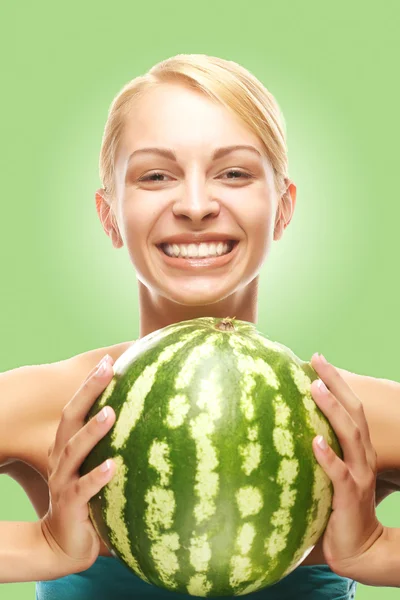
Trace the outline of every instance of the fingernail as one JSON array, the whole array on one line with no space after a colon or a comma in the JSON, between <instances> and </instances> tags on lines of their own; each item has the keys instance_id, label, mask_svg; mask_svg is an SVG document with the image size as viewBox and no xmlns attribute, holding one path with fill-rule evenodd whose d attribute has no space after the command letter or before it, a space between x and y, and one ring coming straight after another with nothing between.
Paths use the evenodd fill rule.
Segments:
<instances>
[{"instance_id":1,"label":"fingernail","mask_svg":"<svg viewBox=\"0 0 400 600\"><path fill-rule=\"evenodd\" d=\"M107 418L108 414L108 410L107 407L105 407L97 414L96 419L99 423L100 423L104 422Z\"/></svg>"},{"instance_id":2,"label":"fingernail","mask_svg":"<svg viewBox=\"0 0 400 600\"><path fill-rule=\"evenodd\" d=\"M323 354L319 354L319 358L322 364L328 364L326 359L325 358Z\"/></svg>"},{"instance_id":3,"label":"fingernail","mask_svg":"<svg viewBox=\"0 0 400 600\"><path fill-rule=\"evenodd\" d=\"M321 450L326 450L327 448L327 444L323 436L319 435L316 439L317 444Z\"/></svg>"},{"instance_id":4,"label":"fingernail","mask_svg":"<svg viewBox=\"0 0 400 600\"><path fill-rule=\"evenodd\" d=\"M317 386L319 390L322 394L327 394L328 392L328 390L326 386L322 380L320 379L319 378L317 385Z\"/></svg>"},{"instance_id":5,"label":"fingernail","mask_svg":"<svg viewBox=\"0 0 400 600\"><path fill-rule=\"evenodd\" d=\"M102 463L100 467L100 471L105 472L109 470L110 468L110 464L111 464L109 459L108 459L103 463Z\"/></svg>"},{"instance_id":6,"label":"fingernail","mask_svg":"<svg viewBox=\"0 0 400 600\"><path fill-rule=\"evenodd\" d=\"M107 369L108 363L107 365L108 358L109 360L109 356L107 353L100 362L96 371L95 376L98 377L104 375Z\"/></svg>"}]
</instances>

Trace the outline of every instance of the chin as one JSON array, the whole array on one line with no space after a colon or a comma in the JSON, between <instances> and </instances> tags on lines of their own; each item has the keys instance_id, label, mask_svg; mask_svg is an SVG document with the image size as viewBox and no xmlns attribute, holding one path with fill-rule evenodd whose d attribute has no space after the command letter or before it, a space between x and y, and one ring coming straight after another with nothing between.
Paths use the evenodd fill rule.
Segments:
<instances>
[{"instance_id":1,"label":"chin","mask_svg":"<svg viewBox=\"0 0 400 600\"><path fill-rule=\"evenodd\" d=\"M222 285L218 288L210 282L209 285L205 285L206 282L202 282L202 285L197 286L193 286L193 282L188 282L187 286L182 285L174 287L174 289L167 289L159 290L160 294L171 301L181 305L196 307L211 305L220 302L234 293L237 287Z\"/></svg>"}]
</instances>

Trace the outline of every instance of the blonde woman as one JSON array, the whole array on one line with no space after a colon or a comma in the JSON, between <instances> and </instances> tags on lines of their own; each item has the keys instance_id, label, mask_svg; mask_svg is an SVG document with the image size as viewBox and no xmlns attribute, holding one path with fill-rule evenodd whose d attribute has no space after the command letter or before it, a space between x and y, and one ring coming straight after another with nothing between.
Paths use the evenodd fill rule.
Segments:
<instances>
[{"instance_id":1,"label":"blonde woman","mask_svg":"<svg viewBox=\"0 0 400 600\"><path fill-rule=\"evenodd\" d=\"M115 248L126 247L138 278L141 337L172 323L201 316L231 317L256 323L259 273L273 241L278 241L292 218L296 201L296 186L289 178L285 138L279 109L272 95L252 74L234 62L203 55L178 55L154 66L148 73L129 82L113 100L104 132L99 166L103 187L96 192L96 209L105 231ZM0 582L37 581L37 600L132 598L181 598L185 596L149 586L113 558L99 539L89 519L87 503L114 475L115 465L111 459L81 479L77 471L87 453L114 424L116 416L110 406L84 426L84 418L95 399L112 378L112 363L134 342L130 341L88 352L54 364L24 367L1 374L2 418L0 436L0 462L3 471L21 483L40 517L36 523L0 523ZM378 471L377 500L398 488L397 472L400 462L398 435L400 384L358 375L332 366L315 355L311 362L328 389L324 394L315 381L311 388L314 399L330 420L345 451L341 462L317 435L312 445L317 459L334 483L333 511L324 537L297 569L276 585L253 594L252 598L310 600L354 598L356 580L372 585L400 585L393 554L399 553L398 530L384 528L375 516L375 484ZM99 370L96 366L106 354Z\"/></svg>"}]
</instances>

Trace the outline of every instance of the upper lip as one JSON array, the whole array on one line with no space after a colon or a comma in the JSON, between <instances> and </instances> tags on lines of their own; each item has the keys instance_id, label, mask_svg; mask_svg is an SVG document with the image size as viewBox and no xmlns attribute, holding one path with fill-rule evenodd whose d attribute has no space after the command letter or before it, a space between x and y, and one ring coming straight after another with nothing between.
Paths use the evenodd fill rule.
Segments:
<instances>
[{"instance_id":1,"label":"upper lip","mask_svg":"<svg viewBox=\"0 0 400 600\"><path fill-rule=\"evenodd\" d=\"M204 232L202 233L182 233L166 237L157 243L157 245L166 244L177 244L181 243L185 244L205 242L222 241L228 241L230 240L237 241L237 238L229 234L213 232Z\"/></svg>"}]
</instances>

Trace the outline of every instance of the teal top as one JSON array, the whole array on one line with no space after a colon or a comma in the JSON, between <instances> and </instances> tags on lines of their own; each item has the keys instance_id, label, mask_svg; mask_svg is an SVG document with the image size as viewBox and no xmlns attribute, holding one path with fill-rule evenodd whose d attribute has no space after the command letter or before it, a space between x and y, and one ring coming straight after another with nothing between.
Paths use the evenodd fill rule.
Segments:
<instances>
[{"instance_id":1,"label":"teal top","mask_svg":"<svg viewBox=\"0 0 400 600\"><path fill-rule=\"evenodd\" d=\"M112 557L99 556L93 565L87 570L77 574L70 575L54 580L36 582L36 600L132 600L136 599L171 600L184 600L198 597L168 591L149 584L140 579L117 559ZM350 579L338 576L326 565L317 565L313 566L301 566L277 583L263 590L242 597L257 600L353 600L355 596L356 582Z\"/></svg>"}]
</instances>

